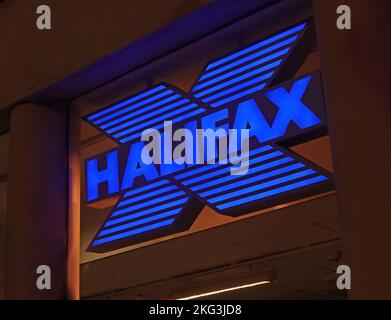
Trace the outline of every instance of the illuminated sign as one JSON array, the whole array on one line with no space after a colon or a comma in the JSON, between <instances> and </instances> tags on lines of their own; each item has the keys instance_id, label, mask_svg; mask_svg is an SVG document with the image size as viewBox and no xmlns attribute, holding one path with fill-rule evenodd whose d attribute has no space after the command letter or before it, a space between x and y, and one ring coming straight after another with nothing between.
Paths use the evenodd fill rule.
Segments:
<instances>
[{"instance_id":1,"label":"illuminated sign","mask_svg":"<svg viewBox=\"0 0 391 320\"><path fill-rule=\"evenodd\" d=\"M291 151L290 146L315 138L327 132L320 75L317 71L295 79L283 82L284 77L293 73L294 68L289 61L294 58L298 60L312 31L309 23L305 22L210 62L203 71L189 93L165 83L158 84L112 105L86 116L85 120L118 143L119 147L86 160L86 191L88 204L119 194L120 198L90 245L89 251L102 252L187 230L205 205L224 215L237 216L332 189L333 183L331 174ZM249 149L247 153L235 141L236 151L241 151L242 162L247 164L245 174L232 173L239 165L229 161L213 163L214 157L204 162L195 161L206 144L197 145L204 139L174 140L172 134L177 129L187 130L191 137L197 136L199 130L229 130L248 131ZM182 143L190 143L193 151L188 162L175 160L147 163L143 159L142 155L147 143L142 137L150 129L158 133L161 161L167 149L169 154ZM214 149L213 154L222 153L231 160L231 140L227 149ZM171 134L167 134L165 124L169 122L172 127Z\"/></svg>"}]
</instances>

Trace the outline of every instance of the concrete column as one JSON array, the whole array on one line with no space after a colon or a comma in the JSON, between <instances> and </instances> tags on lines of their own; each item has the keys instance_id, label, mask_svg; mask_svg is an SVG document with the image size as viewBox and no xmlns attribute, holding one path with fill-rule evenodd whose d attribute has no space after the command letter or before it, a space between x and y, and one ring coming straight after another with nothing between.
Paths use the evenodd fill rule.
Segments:
<instances>
[{"instance_id":1,"label":"concrete column","mask_svg":"<svg viewBox=\"0 0 391 320\"><path fill-rule=\"evenodd\" d=\"M68 120L69 172L68 182L69 180L68 221L68 236L67 275L67 299L74 300L80 300L80 210L81 206L80 201L80 192L81 170L80 166L81 161L80 154L80 111L78 107L69 105Z\"/></svg>"},{"instance_id":2,"label":"concrete column","mask_svg":"<svg viewBox=\"0 0 391 320\"><path fill-rule=\"evenodd\" d=\"M11 113L10 134L10 150L9 167L6 253L5 295L6 299L64 299L66 295L67 228L68 172L67 118L66 114L46 107L30 104L22 104L15 107ZM39 275L35 273L39 265L48 265L51 270L51 290L39 290L36 285L36 281Z\"/></svg>"},{"instance_id":3,"label":"concrete column","mask_svg":"<svg viewBox=\"0 0 391 320\"><path fill-rule=\"evenodd\" d=\"M391 147L391 89L390 85L391 67L391 50L389 25L391 9L391 0L313 0L317 29L329 122L337 191L344 243L345 243L344 260L352 269L352 288L348 293L350 299L391 299ZM339 5L350 5L352 16L352 30L338 30L336 26L336 10Z\"/></svg>"}]
</instances>

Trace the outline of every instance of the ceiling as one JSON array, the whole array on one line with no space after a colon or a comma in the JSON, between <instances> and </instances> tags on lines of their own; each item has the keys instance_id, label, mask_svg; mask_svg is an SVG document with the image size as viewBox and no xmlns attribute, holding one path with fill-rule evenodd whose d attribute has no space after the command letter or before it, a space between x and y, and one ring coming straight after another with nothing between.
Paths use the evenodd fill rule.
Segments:
<instances>
[{"instance_id":1,"label":"ceiling","mask_svg":"<svg viewBox=\"0 0 391 320\"><path fill-rule=\"evenodd\" d=\"M335 289L335 283L326 282L325 278L333 278L337 265L337 253L341 251L339 223L337 219L335 194L331 193L309 201L278 209L272 213L256 215L249 218L165 241L105 258L84 263L81 267L81 288L82 298L118 299L150 299L173 298L178 290L185 293L189 279L206 270L216 270L228 266L261 263L274 268L278 274L278 280L271 284L223 294L218 299L233 299L336 298L344 297Z\"/></svg>"}]
</instances>

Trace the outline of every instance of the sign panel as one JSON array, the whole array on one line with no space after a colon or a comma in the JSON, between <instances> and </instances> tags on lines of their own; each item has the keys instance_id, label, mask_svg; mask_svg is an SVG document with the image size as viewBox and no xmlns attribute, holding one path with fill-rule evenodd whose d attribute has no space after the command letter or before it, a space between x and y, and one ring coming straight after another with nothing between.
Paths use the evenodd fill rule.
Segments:
<instances>
[{"instance_id":1,"label":"sign panel","mask_svg":"<svg viewBox=\"0 0 391 320\"><path fill-rule=\"evenodd\" d=\"M89 247L89 251L102 252L187 230L205 205L224 215L237 216L332 189L333 183L331 174L291 151L288 147L328 133L319 70L301 77L282 82L302 54L311 30L309 22L304 22L210 62L205 68L189 92L185 92L170 84L160 83L110 106L88 115L83 119L118 143L119 147L86 160L86 190L88 204L120 193L120 198Z\"/></svg>"}]
</instances>

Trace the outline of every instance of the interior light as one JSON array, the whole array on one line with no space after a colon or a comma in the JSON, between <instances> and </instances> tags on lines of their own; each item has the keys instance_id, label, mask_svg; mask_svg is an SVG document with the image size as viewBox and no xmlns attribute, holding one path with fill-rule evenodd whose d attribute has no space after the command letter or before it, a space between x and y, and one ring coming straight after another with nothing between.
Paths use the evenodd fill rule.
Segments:
<instances>
[{"instance_id":1,"label":"interior light","mask_svg":"<svg viewBox=\"0 0 391 320\"><path fill-rule=\"evenodd\" d=\"M226 292L253 287L266 284L270 284L272 282L268 280L266 281L262 281L248 284L219 290L203 293L186 297L177 299L178 300L190 300L208 296L214 295Z\"/></svg>"}]
</instances>

